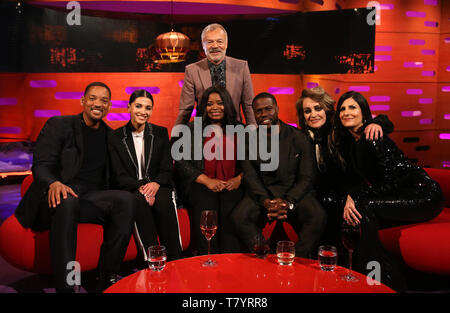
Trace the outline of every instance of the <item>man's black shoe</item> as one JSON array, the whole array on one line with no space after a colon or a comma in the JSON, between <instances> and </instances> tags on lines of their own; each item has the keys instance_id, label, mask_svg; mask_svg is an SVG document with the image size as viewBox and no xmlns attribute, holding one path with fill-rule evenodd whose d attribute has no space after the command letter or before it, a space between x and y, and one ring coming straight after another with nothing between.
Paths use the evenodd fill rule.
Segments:
<instances>
[{"instance_id":1,"label":"man's black shoe","mask_svg":"<svg viewBox=\"0 0 450 313\"><path fill-rule=\"evenodd\" d=\"M119 276L116 274L110 274L106 275L100 275L97 284L96 292L101 293L102 293L108 288L120 280Z\"/></svg>"}]
</instances>

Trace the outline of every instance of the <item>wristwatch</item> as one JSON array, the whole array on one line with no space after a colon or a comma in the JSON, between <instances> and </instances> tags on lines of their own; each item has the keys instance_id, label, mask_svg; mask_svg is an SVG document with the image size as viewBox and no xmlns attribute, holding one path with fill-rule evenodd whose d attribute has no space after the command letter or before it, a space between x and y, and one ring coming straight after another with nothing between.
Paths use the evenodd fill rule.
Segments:
<instances>
[{"instance_id":1,"label":"wristwatch","mask_svg":"<svg viewBox=\"0 0 450 313\"><path fill-rule=\"evenodd\" d=\"M287 200L288 206L289 211L293 211L294 208L294 204L288 201Z\"/></svg>"}]
</instances>

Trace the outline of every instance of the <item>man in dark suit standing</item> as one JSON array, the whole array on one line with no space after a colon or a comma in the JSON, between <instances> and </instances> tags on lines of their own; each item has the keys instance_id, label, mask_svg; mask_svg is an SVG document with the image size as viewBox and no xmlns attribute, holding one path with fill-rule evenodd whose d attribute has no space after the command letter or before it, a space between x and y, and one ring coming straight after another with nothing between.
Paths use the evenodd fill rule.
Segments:
<instances>
[{"instance_id":1,"label":"man in dark suit standing","mask_svg":"<svg viewBox=\"0 0 450 313\"><path fill-rule=\"evenodd\" d=\"M201 39L206 58L190 65L186 66L183 86L180 98L179 107L179 112L175 124L187 124L191 116L195 103L200 100L204 91L211 86L221 86L227 89L232 98L238 121L242 121L240 108L241 104L245 118L247 124L255 124L255 120L251 104L254 95L252 83L247 61L237 59L226 56L226 51L228 43L228 39L226 31L222 25L218 24L210 24L204 28L201 35Z\"/></svg>"},{"instance_id":2,"label":"man in dark suit standing","mask_svg":"<svg viewBox=\"0 0 450 313\"><path fill-rule=\"evenodd\" d=\"M257 234L261 234L262 227L267 221L274 220L282 221L287 220L294 228L300 237L296 245L296 255L300 257L311 257L312 252L319 240L325 226L326 216L324 209L314 197L313 186L316 175L312 147L306 136L297 129L282 122L278 117L278 107L275 97L268 93L260 93L253 101L253 108L258 126L256 130L259 144L261 144L261 136L266 136L267 147L271 147L270 156L280 157L277 163L270 159L270 163L279 165L273 169L265 170L261 158L261 146L256 147L246 142L246 158L241 163L244 174L244 183L246 187L246 195L233 211L232 216L240 237L248 248L252 250L252 240ZM258 156L255 161L249 158L250 153L249 149L258 149ZM267 133L260 129L267 126Z\"/></svg>"},{"instance_id":3,"label":"man in dark suit standing","mask_svg":"<svg viewBox=\"0 0 450 313\"><path fill-rule=\"evenodd\" d=\"M101 250L98 268L99 272L98 291L102 291L117 280L117 275L130 239L134 217L134 198L128 191L108 190L109 176L109 164L107 142L107 133L112 131L103 121L111 106L111 92L108 86L100 82L95 82L88 85L81 100L83 112L77 115L52 117L46 122L37 139L34 153L32 170L34 181L27 191L15 212L16 217L24 227L40 230L50 228L50 245L52 266L57 292L75 291L67 278L73 268L69 267L69 262L75 261L77 241L77 223L92 223L101 224L104 229L104 239Z\"/></svg>"}]
</instances>

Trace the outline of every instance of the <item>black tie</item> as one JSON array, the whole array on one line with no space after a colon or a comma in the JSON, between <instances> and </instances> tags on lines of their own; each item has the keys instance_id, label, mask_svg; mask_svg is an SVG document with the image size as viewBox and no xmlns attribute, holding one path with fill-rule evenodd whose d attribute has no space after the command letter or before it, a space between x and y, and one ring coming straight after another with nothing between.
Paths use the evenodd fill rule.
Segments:
<instances>
[{"instance_id":1,"label":"black tie","mask_svg":"<svg viewBox=\"0 0 450 313\"><path fill-rule=\"evenodd\" d=\"M213 86L219 86L225 88L226 86L224 79L223 67L221 66L215 66L213 69Z\"/></svg>"}]
</instances>

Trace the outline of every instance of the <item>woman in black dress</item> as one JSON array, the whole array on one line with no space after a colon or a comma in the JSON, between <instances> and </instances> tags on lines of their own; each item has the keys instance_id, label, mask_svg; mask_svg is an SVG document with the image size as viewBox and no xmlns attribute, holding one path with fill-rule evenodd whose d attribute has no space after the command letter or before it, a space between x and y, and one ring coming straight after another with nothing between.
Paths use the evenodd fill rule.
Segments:
<instances>
[{"instance_id":1,"label":"woman in black dress","mask_svg":"<svg viewBox=\"0 0 450 313\"><path fill-rule=\"evenodd\" d=\"M189 134L177 138L173 137L173 150L183 149L179 142L187 140L191 151L190 155L186 158L175 161L175 166L177 178L177 188L182 195L183 203L187 204L190 216L191 228L191 250L193 254L207 254L207 242L200 230L200 218L202 210L216 210L218 217L218 229L216 234L211 240L211 253L223 253L240 252L241 246L231 216L231 211L243 197L243 187L241 183L243 175L239 167L236 156L237 146L237 138L234 134L230 137L226 132L226 125L234 126L241 124L237 120L231 97L226 89L219 87L211 87L205 90L197 108L197 115L194 121L178 127L189 127ZM212 151L207 147L212 147L211 143L217 144L216 148L222 146L222 150ZM234 152L230 157L227 152L231 147ZM204 134L207 128L215 131L208 134ZM196 151L201 151L200 157L195 156ZM201 138L195 138L196 131Z\"/></svg>"},{"instance_id":2,"label":"woman in black dress","mask_svg":"<svg viewBox=\"0 0 450 313\"><path fill-rule=\"evenodd\" d=\"M336 145L344 160L346 168L352 175L352 183L348 189L343 215L344 220L352 224L360 224L362 231L360 248L356 251L355 267L366 274L372 269L365 269L369 261L378 261L381 266L381 281L399 291L405 290L406 286L399 267L385 251L378 237L378 231L380 227L406 224L426 221L436 217L443 209L443 196L439 185L420 167L411 162L388 136L375 140L367 140L362 134L362 126L372 120L372 115L366 99L358 92L350 91L343 94L339 99L336 110Z\"/></svg>"},{"instance_id":3,"label":"woman in black dress","mask_svg":"<svg viewBox=\"0 0 450 313\"><path fill-rule=\"evenodd\" d=\"M137 90L131 94L128 107L130 114L130 121L124 126L114 131L109 141L109 146L114 180L118 188L133 192L137 201L135 231L135 236L145 261L147 257L147 250L150 245L158 245L158 237L160 244L166 246L167 260L174 260L180 257L181 249L176 207L173 201L173 188L172 184L173 162L170 152L170 145L167 128L147 122L154 110L154 103L152 95L144 90Z\"/></svg>"}]
</instances>

